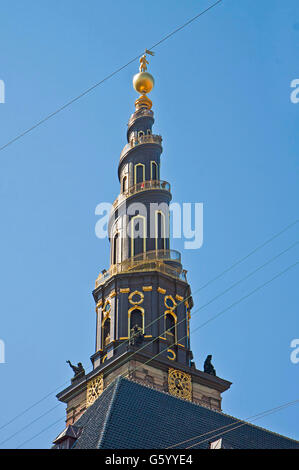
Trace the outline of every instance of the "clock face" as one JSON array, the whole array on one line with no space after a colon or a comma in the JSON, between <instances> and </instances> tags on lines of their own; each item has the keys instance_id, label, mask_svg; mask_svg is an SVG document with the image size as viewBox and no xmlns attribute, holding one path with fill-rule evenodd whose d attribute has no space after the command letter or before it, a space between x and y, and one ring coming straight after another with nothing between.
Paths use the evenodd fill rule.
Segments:
<instances>
[{"instance_id":1,"label":"clock face","mask_svg":"<svg viewBox=\"0 0 299 470\"><path fill-rule=\"evenodd\" d=\"M168 382L168 387L170 394L185 399L192 400L192 392L191 375L175 369L169 369Z\"/></svg>"},{"instance_id":2,"label":"clock face","mask_svg":"<svg viewBox=\"0 0 299 470\"><path fill-rule=\"evenodd\" d=\"M103 374L100 374L100 375L89 381L87 385L87 406L90 406L101 394L103 390Z\"/></svg>"}]
</instances>

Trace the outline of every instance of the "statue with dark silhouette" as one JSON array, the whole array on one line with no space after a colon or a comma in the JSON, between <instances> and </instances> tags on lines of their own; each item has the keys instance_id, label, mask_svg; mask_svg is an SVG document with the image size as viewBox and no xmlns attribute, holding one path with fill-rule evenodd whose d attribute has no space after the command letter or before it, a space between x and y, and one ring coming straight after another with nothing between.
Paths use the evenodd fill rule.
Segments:
<instances>
[{"instance_id":1,"label":"statue with dark silhouette","mask_svg":"<svg viewBox=\"0 0 299 470\"><path fill-rule=\"evenodd\" d=\"M74 373L74 378L76 378L76 379L81 376L85 375L85 370L81 362L78 363L77 366L73 365L69 360L66 361L72 369Z\"/></svg>"},{"instance_id":2,"label":"statue with dark silhouette","mask_svg":"<svg viewBox=\"0 0 299 470\"><path fill-rule=\"evenodd\" d=\"M139 346L143 341L144 336L142 328L140 327L136 324L130 331L130 339L129 344L133 346Z\"/></svg>"},{"instance_id":3,"label":"statue with dark silhouette","mask_svg":"<svg viewBox=\"0 0 299 470\"><path fill-rule=\"evenodd\" d=\"M214 367L211 362L212 358L212 355L208 355L204 363L204 372L208 374L216 376L216 371Z\"/></svg>"}]
</instances>

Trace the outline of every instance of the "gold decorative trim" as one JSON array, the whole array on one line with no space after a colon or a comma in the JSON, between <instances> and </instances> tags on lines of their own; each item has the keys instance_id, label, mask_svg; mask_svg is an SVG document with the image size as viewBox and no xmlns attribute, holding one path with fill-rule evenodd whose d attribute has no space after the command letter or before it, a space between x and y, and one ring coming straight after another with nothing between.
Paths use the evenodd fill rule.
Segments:
<instances>
[{"instance_id":1,"label":"gold decorative trim","mask_svg":"<svg viewBox=\"0 0 299 470\"><path fill-rule=\"evenodd\" d=\"M100 299L96 305L97 308L101 307L103 303L103 302L102 298L101 301Z\"/></svg>"},{"instance_id":2,"label":"gold decorative trim","mask_svg":"<svg viewBox=\"0 0 299 470\"><path fill-rule=\"evenodd\" d=\"M158 180L159 176L159 167L157 163L156 162L156 161L151 160L150 165L150 170L151 180ZM156 167L156 177L157 178L153 179L153 165L157 166Z\"/></svg>"},{"instance_id":3,"label":"gold decorative trim","mask_svg":"<svg viewBox=\"0 0 299 470\"><path fill-rule=\"evenodd\" d=\"M164 298L164 305L165 305L167 309L174 310L177 305L176 301L174 299L171 295L166 295ZM167 300L170 299L173 304L173 306L171 307L167 304Z\"/></svg>"},{"instance_id":4,"label":"gold decorative trim","mask_svg":"<svg viewBox=\"0 0 299 470\"><path fill-rule=\"evenodd\" d=\"M110 298L107 298L104 303L102 310L103 318L105 319L110 315L111 309L111 302ZM106 309L107 305L109 305L109 309L108 310ZM103 319L102 322L103 324Z\"/></svg>"},{"instance_id":5,"label":"gold decorative trim","mask_svg":"<svg viewBox=\"0 0 299 470\"><path fill-rule=\"evenodd\" d=\"M129 338L127 337L120 337L119 340L126 340Z\"/></svg>"},{"instance_id":6,"label":"gold decorative trim","mask_svg":"<svg viewBox=\"0 0 299 470\"><path fill-rule=\"evenodd\" d=\"M158 286L157 291L162 294L166 294L166 289L164 289L160 287L159 288Z\"/></svg>"},{"instance_id":7,"label":"gold decorative trim","mask_svg":"<svg viewBox=\"0 0 299 470\"><path fill-rule=\"evenodd\" d=\"M190 310L187 310L187 335L189 339L190 337L190 324L191 314Z\"/></svg>"},{"instance_id":8,"label":"gold decorative trim","mask_svg":"<svg viewBox=\"0 0 299 470\"><path fill-rule=\"evenodd\" d=\"M102 326L104 325L105 321L109 318L111 322L110 312L105 312L102 318Z\"/></svg>"},{"instance_id":9,"label":"gold decorative trim","mask_svg":"<svg viewBox=\"0 0 299 470\"><path fill-rule=\"evenodd\" d=\"M164 313L165 318L167 314L168 314L172 315L175 321L175 325L177 322L177 316L174 312L173 310L166 310Z\"/></svg>"},{"instance_id":10,"label":"gold decorative trim","mask_svg":"<svg viewBox=\"0 0 299 470\"><path fill-rule=\"evenodd\" d=\"M170 185L167 181L159 180L147 180L136 184L127 188L125 192L121 192L117 198L114 201L112 205L114 211L117 208L121 202L135 194L141 192L148 190L159 190L161 189L170 193L171 189Z\"/></svg>"},{"instance_id":11,"label":"gold decorative trim","mask_svg":"<svg viewBox=\"0 0 299 470\"><path fill-rule=\"evenodd\" d=\"M172 316L174 320L174 325L175 331L174 335L175 341L176 344L178 338L177 337L177 316L174 312L173 310L167 310L164 312L165 326L165 330L166 328L166 320L167 315L171 315ZM166 334L171 334L168 329L166 332Z\"/></svg>"},{"instance_id":12,"label":"gold decorative trim","mask_svg":"<svg viewBox=\"0 0 299 470\"><path fill-rule=\"evenodd\" d=\"M115 290L113 290L109 295L110 299L115 297L117 295Z\"/></svg>"},{"instance_id":13,"label":"gold decorative trim","mask_svg":"<svg viewBox=\"0 0 299 470\"><path fill-rule=\"evenodd\" d=\"M177 343L177 345L183 347L184 349L185 346L179 343Z\"/></svg>"},{"instance_id":14,"label":"gold decorative trim","mask_svg":"<svg viewBox=\"0 0 299 470\"><path fill-rule=\"evenodd\" d=\"M151 338L153 336L151 335L145 335L144 338Z\"/></svg>"},{"instance_id":15,"label":"gold decorative trim","mask_svg":"<svg viewBox=\"0 0 299 470\"><path fill-rule=\"evenodd\" d=\"M163 336L159 336L159 338L166 341L166 338L162 337Z\"/></svg>"},{"instance_id":16,"label":"gold decorative trim","mask_svg":"<svg viewBox=\"0 0 299 470\"><path fill-rule=\"evenodd\" d=\"M168 359L170 360L174 360L176 359L176 355L174 351L171 349L167 349L167 353L173 356L171 358L168 354Z\"/></svg>"},{"instance_id":17,"label":"gold decorative trim","mask_svg":"<svg viewBox=\"0 0 299 470\"><path fill-rule=\"evenodd\" d=\"M88 407L92 405L97 398L102 394L104 388L103 373L102 373L97 376L89 381L87 384L86 406Z\"/></svg>"},{"instance_id":18,"label":"gold decorative trim","mask_svg":"<svg viewBox=\"0 0 299 470\"><path fill-rule=\"evenodd\" d=\"M142 288L144 292L147 292L152 291L152 286L143 286Z\"/></svg>"},{"instance_id":19,"label":"gold decorative trim","mask_svg":"<svg viewBox=\"0 0 299 470\"><path fill-rule=\"evenodd\" d=\"M142 303L144 299L144 294L142 292L135 290L133 293L132 291L128 298L130 303L133 305L138 305ZM141 296L139 301L134 301L132 300L135 295Z\"/></svg>"},{"instance_id":20,"label":"gold decorative trim","mask_svg":"<svg viewBox=\"0 0 299 470\"><path fill-rule=\"evenodd\" d=\"M120 288L120 293L129 293L130 292L130 288Z\"/></svg>"},{"instance_id":21,"label":"gold decorative trim","mask_svg":"<svg viewBox=\"0 0 299 470\"><path fill-rule=\"evenodd\" d=\"M104 355L101 361L103 364L107 358L107 354L105 355Z\"/></svg>"},{"instance_id":22,"label":"gold decorative trim","mask_svg":"<svg viewBox=\"0 0 299 470\"><path fill-rule=\"evenodd\" d=\"M177 300L179 301L183 301L184 298L181 296L177 294L176 297Z\"/></svg>"},{"instance_id":23,"label":"gold decorative trim","mask_svg":"<svg viewBox=\"0 0 299 470\"><path fill-rule=\"evenodd\" d=\"M140 109L142 106L142 108L147 107L145 108L151 109L152 105L152 101L149 99L147 95L143 94L135 101L135 106L136 110Z\"/></svg>"},{"instance_id":24,"label":"gold decorative trim","mask_svg":"<svg viewBox=\"0 0 299 470\"><path fill-rule=\"evenodd\" d=\"M143 180L142 180L144 183L145 179L145 165L139 162L140 163L135 164L134 167L134 183L136 186L137 182L137 167L140 166L142 167L143 171Z\"/></svg>"},{"instance_id":25,"label":"gold decorative trim","mask_svg":"<svg viewBox=\"0 0 299 470\"><path fill-rule=\"evenodd\" d=\"M180 273L177 269L164 262L164 260L181 259L178 257L173 257L171 253L176 251L174 250L151 250L147 252L145 251L146 245L146 239L144 239L144 251L134 256L133 250L131 254L131 257L115 265L111 265L108 271L104 275L100 273L96 281L96 288L103 284L108 279L118 274L137 272L146 272L159 271L173 278L182 280L183 282L187 282L184 270ZM130 232L133 239L134 237L134 233ZM131 229L133 229L132 225ZM132 239L131 244L132 246Z\"/></svg>"},{"instance_id":26,"label":"gold decorative trim","mask_svg":"<svg viewBox=\"0 0 299 470\"><path fill-rule=\"evenodd\" d=\"M168 374L168 390L171 395L191 401L192 401L192 388L191 375L176 369L170 368Z\"/></svg>"}]
</instances>

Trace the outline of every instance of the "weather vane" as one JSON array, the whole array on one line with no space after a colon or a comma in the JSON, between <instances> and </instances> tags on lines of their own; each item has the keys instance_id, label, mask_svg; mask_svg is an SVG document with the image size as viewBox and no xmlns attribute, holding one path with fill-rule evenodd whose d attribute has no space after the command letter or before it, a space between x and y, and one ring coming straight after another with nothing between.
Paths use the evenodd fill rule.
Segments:
<instances>
[{"instance_id":1,"label":"weather vane","mask_svg":"<svg viewBox=\"0 0 299 470\"><path fill-rule=\"evenodd\" d=\"M141 56L139 60L140 64L139 71L141 72L145 72L147 69L147 64L149 64L149 63L146 58L146 54L148 54L152 56L154 56L154 52L151 51L146 49L144 55Z\"/></svg>"}]
</instances>

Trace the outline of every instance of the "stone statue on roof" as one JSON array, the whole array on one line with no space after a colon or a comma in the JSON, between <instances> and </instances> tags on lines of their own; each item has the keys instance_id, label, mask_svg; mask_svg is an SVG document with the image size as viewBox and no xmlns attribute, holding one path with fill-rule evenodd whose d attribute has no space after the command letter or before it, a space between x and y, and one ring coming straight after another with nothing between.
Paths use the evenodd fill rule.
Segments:
<instances>
[{"instance_id":1,"label":"stone statue on roof","mask_svg":"<svg viewBox=\"0 0 299 470\"><path fill-rule=\"evenodd\" d=\"M212 355L208 355L204 363L204 372L208 374L216 376L216 371L214 367L211 362L212 358Z\"/></svg>"},{"instance_id":2,"label":"stone statue on roof","mask_svg":"<svg viewBox=\"0 0 299 470\"><path fill-rule=\"evenodd\" d=\"M77 366L73 365L69 360L65 361L69 364L72 369L74 373L74 377L78 377L76 376L85 374L85 370L81 362L78 363Z\"/></svg>"}]
</instances>

